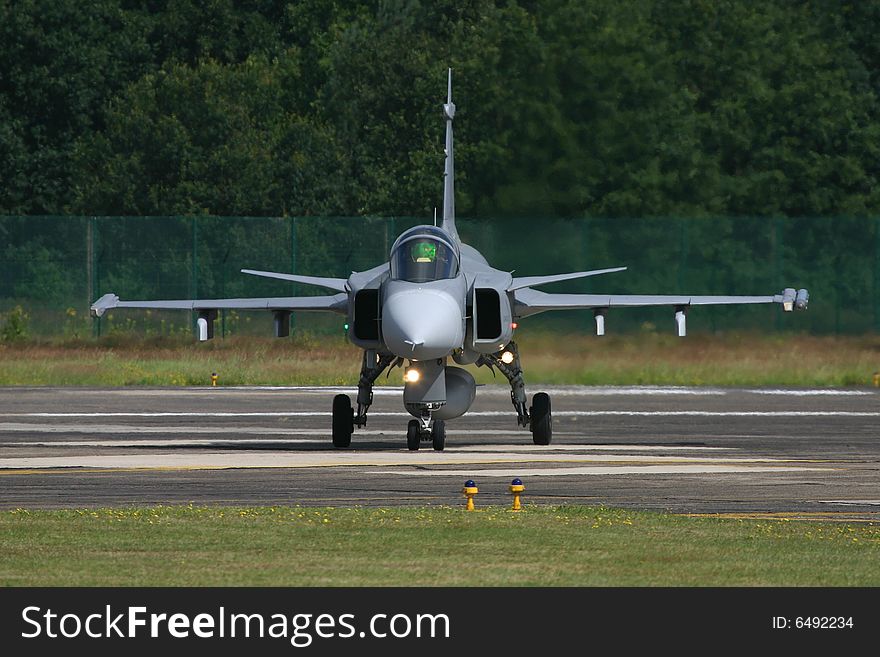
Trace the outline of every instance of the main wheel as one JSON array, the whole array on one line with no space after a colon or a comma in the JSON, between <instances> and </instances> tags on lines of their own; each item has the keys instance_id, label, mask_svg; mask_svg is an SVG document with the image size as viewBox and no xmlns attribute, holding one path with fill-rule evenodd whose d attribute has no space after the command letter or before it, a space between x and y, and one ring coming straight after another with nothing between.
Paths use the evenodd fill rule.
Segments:
<instances>
[{"instance_id":1,"label":"main wheel","mask_svg":"<svg viewBox=\"0 0 880 657\"><path fill-rule=\"evenodd\" d=\"M441 420L435 420L431 432L434 451L443 451L445 446L446 433L445 428L445 421Z\"/></svg>"},{"instance_id":2,"label":"main wheel","mask_svg":"<svg viewBox=\"0 0 880 657\"><path fill-rule=\"evenodd\" d=\"M408 422L407 429L407 446L410 451L415 451L419 449L421 437L421 427L418 420L413 419Z\"/></svg>"},{"instance_id":3,"label":"main wheel","mask_svg":"<svg viewBox=\"0 0 880 657\"><path fill-rule=\"evenodd\" d=\"M334 397L332 409L332 440L334 447L341 448L346 448L350 446L352 433L354 429L354 423L353 410L350 398L346 395L340 394Z\"/></svg>"},{"instance_id":4,"label":"main wheel","mask_svg":"<svg viewBox=\"0 0 880 657\"><path fill-rule=\"evenodd\" d=\"M533 437L534 444L539 445L549 445L552 438L552 420L550 399L548 394L542 392L534 395L530 412L530 427Z\"/></svg>"}]
</instances>

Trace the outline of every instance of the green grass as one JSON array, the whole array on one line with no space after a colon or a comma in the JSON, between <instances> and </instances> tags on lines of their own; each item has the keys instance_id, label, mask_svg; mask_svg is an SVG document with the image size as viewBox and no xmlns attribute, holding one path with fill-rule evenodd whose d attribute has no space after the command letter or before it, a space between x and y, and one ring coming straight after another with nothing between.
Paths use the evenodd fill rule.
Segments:
<instances>
[{"instance_id":1,"label":"green grass","mask_svg":"<svg viewBox=\"0 0 880 657\"><path fill-rule=\"evenodd\" d=\"M37 586L287 585L298 586L489 586L508 585L593 586L677 586L880 586L880 528L874 525L681 517L666 514L583 507L529 507L519 514L500 508L484 508L472 513L449 507L376 509L164 507L158 508L0 512L0 585Z\"/></svg>"},{"instance_id":2,"label":"green grass","mask_svg":"<svg viewBox=\"0 0 880 657\"><path fill-rule=\"evenodd\" d=\"M597 338L590 336L522 332L518 337L527 384L783 386L867 386L880 368L880 336L844 337L780 335L694 335L683 339L651 333ZM77 385L108 386L152 385L165 386L209 385L211 372L218 372L220 385L356 385L362 352L346 342L343 336L315 336L306 334L286 340L238 336L202 344L178 338L147 338L115 335L97 340L71 340L63 342L28 341L0 344L0 385ZM504 382L503 377L493 378L488 369L471 367L479 383ZM401 384L398 370L387 379L383 375L378 383Z\"/></svg>"}]
</instances>

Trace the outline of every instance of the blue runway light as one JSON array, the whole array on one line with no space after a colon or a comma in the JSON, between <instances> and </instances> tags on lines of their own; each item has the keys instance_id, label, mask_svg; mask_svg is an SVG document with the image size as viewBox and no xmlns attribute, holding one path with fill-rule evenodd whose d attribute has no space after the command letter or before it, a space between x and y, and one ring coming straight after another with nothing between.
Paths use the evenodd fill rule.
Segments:
<instances>
[{"instance_id":1,"label":"blue runway light","mask_svg":"<svg viewBox=\"0 0 880 657\"><path fill-rule=\"evenodd\" d=\"M522 485L522 480L519 478L515 478L511 483L511 485L515 486L519 486Z\"/></svg>"},{"instance_id":2,"label":"blue runway light","mask_svg":"<svg viewBox=\"0 0 880 657\"><path fill-rule=\"evenodd\" d=\"M476 486L476 484L474 480L467 480L465 483L465 487L467 488L471 488Z\"/></svg>"}]
</instances>

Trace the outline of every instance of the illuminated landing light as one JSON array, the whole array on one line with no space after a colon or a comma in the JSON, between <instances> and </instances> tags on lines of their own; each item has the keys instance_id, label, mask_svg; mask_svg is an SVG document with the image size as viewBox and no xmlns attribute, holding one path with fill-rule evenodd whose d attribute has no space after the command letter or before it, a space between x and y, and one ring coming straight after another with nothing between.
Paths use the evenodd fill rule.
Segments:
<instances>
[{"instance_id":1,"label":"illuminated landing light","mask_svg":"<svg viewBox=\"0 0 880 657\"><path fill-rule=\"evenodd\" d=\"M404 381L408 383L416 383L420 378L420 374L418 370L414 369L408 369L404 376Z\"/></svg>"},{"instance_id":2,"label":"illuminated landing light","mask_svg":"<svg viewBox=\"0 0 880 657\"><path fill-rule=\"evenodd\" d=\"M509 364L513 362L514 358L514 357L513 353L509 351L505 351L501 356L501 361L506 364Z\"/></svg>"},{"instance_id":3,"label":"illuminated landing light","mask_svg":"<svg viewBox=\"0 0 880 657\"><path fill-rule=\"evenodd\" d=\"M516 330L518 327L518 323L516 322L512 322L511 324L511 328L514 330Z\"/></svg>"}]
</instances>

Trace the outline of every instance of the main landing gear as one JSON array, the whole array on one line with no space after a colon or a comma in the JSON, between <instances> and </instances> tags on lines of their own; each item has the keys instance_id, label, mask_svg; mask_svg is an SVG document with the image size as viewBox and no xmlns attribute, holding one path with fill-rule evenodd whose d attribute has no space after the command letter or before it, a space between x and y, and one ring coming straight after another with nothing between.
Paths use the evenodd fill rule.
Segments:
<instances>
[{"instance_id":1,"label":"main landing gear","mask_svg":"<svg viewBox=\"0 0 880 657\"><path fill-rule=\"evenodd\" d=\"M549 445L552 439L552 419L550 399L547 393L541 392L534 395L531 407L527 409L527 401L522 370L517 346L514 342L510 342L502 353L482 355L476 364L496 368L507 378L511 388L511 401L517 413L517 421L520 426L529 428L532 434L534 445ZM507 356L508 363L503 358L504 352L512 354L512 359Z\"/></svg>"},{"instance_id":2,"label":"main landing gear","mask_svg":"<svg viewBox=\"0 0 880 657\"><path fill-rule=\"evenodd\" d=\"M532 433L534 445L549 445L552 438L552 418L550 400L548 393L541 392L534 395L530 411L530 429Z\"/></svg>"},{"instance_id":3,"label":"main landing gear","mask_svg":"<svg viewBox=\"0 0 880 657\"><path fill-rule=\"evenodd\" d=\"M362 427L366 425L367 419L367 412L373 400L372 386L376 379L394 362L395 358L392 354L379 354L372 350L365 350L363 359L361 373L358 385L357 412L353 410L350 398L344 394L339 394L334 397L332 409L332 441L335 448L346 448L350 446L352 434L355 426Z\"/></svg>"},{"instance_id":4,"label":"main landing gear","mask_svg":"<svg viewBox=\"0 0 880 657\"><path fill-rule=\"evenodd\" d=\"M332 409L332 441L335 448L346 448L350 446L351 438L354 428L354 415L350 398L344 394L339 394L334 397Z\"/></svg>"}]
</instances>

